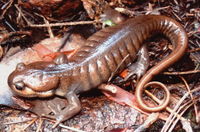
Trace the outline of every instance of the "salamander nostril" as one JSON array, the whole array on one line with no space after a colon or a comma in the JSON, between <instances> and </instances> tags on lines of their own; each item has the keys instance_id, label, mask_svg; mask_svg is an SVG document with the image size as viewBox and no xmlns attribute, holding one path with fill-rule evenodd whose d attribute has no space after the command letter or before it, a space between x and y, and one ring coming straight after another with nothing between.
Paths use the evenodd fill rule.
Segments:
<instances>
[{"instance_id":1,"label":"salamander nostril","mask_svg":"<svg viewBox=\"0 0 200 132\"><path fill-rule=\"evenodd\" d=\"M15 83L15 88L18 90L23 90L24 88L24 83L22 82L19 82Z\"/></svg>"}]
</instances>

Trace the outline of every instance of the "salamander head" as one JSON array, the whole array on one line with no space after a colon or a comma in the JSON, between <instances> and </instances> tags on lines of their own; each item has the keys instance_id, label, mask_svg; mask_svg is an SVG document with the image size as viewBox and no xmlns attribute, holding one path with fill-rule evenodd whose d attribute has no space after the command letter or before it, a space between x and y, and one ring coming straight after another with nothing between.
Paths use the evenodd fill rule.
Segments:
<instances>
[{"instance_id":1,"label":"salamander head","mask_svg":"<svg viewBox=\"0 0 200 132\"><path fill-rule=\"evenodd\" d=\"M52 62L36 62L26 65L23 63L19 63L16 68L16 70L9 75L8 80L8 84L14 93L15 93L20 96L25 97L48 97L54 95L56 88L58 87L59 79L53 72L48 72L48 69L52 69L51 68L56 65Z\"/></svg>"}]
</instances>

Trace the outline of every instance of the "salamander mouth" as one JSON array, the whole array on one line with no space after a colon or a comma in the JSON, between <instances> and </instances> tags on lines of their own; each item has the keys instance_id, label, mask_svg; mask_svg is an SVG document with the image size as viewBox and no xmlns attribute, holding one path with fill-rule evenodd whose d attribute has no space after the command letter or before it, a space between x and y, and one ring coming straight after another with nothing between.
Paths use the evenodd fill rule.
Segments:
<instances>
[{"instance_id":1,"label":"salamander mouth","mask_svg":"<svg viewBox=\"0 0 200 132\"><path fill-rule=\"evenodd\" d=\"M37 96L43 98L53 96L54 92L54 90L48 90L50 91L38 92L37 91Z\"/></svg>"},{"instance_id":2,"label":"salamander mouth","mask_svg":"<svg viewBox=\"0 0 200 132\"><path fill-rule=\"evenodd\" d=\"M17 90L16 85L11 86L14 88L14 92L18 95L23 97L32 98L38 97L43 98L52 96L54 93L54 89L46 91L35 91L32 89L26 86L23 87L23 89L18 89Z\"/></svg>"}]
</instances>

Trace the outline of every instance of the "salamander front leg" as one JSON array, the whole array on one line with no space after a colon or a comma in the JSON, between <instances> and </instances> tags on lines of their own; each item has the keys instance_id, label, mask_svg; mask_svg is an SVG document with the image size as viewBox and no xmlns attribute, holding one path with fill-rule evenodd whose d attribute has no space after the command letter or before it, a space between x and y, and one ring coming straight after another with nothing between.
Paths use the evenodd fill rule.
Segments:
<instances>
[{"instance_id":1,"label":"salamander front leg","mask_svg":"<svg viewBox=\"0 0 200 132\"><path fill-rule=\"evenodd\" d=\"M81 106L80 101L76 94L73 92L71 92L67 94L66 97L68 101L68 103L67 107L62 110L61 112L56 115L56 122L53 127L54 128L60 123L63 121L64 121L70 118L76 114L81 110Z\"/></svg>"},{"instance_id":2,"label":"salamander front leg","mask_svg":"<svg viewBox=\"0 0 200 132\"><path fill-rule=\"evenodd\" d=\"M126 81L127 80L134 75L138 76L137 77L137 79L138 81L141 77L147 70L149 66L149 58L148 51L146 45L143 45L139 51L138 53L138 57L137 61L130 66L128 67L128 71L129 71L127 76L124 80Z\"/></svg>"}]
</instances>

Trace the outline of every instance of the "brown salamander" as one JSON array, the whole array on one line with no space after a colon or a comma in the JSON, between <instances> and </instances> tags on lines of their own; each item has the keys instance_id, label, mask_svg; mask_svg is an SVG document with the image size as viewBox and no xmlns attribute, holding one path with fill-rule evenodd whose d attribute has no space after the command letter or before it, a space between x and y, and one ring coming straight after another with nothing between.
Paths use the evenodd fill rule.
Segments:
<instances>
[{"instance_id":1,"label":"brown salamander","mask_svg":"<svg viewBox=\"0 0 200 132\"><path fill-rule=\"evenodd\" d=\"M15 71L9 76L8 83L12 90L17 94L24 97L46 97L55 95L64 96L68 100L69 104L65 109L61 111L57 117L57 122L60 122L71 117L81 110L81 106L77 94L91 89L97 87L101 84L107 82L112 73L116 71L117 67L120 66L116 73L115 74L119 73L133 62L137 58L137 54L146 39L157 33L163 34L170 40L174 47L170 55L153 67L141 78L136 87L136 98L141 108L147 111L157 111L161 110L167 106L169 99L157 107L152 108L147 106L143 103L142 96L143 89L148 85L160 85L166 92L169 97L169 92L163 84L156 82L149 83L154 76L162 71L179 59L184 54L187 47L188 40L186 33L181 25L171 18L165 16L151 15L141 16L136 17L116 26L105 28L96 33L87 39L86 44L81 48L77 52L72 58L73 59L67 61L64 56L60 56L53 62L37 62L26 65L22 63L18 64ZM127 58L124 62L120 65L120 64L126 56Z\"/></svg>"}]
</instances>

